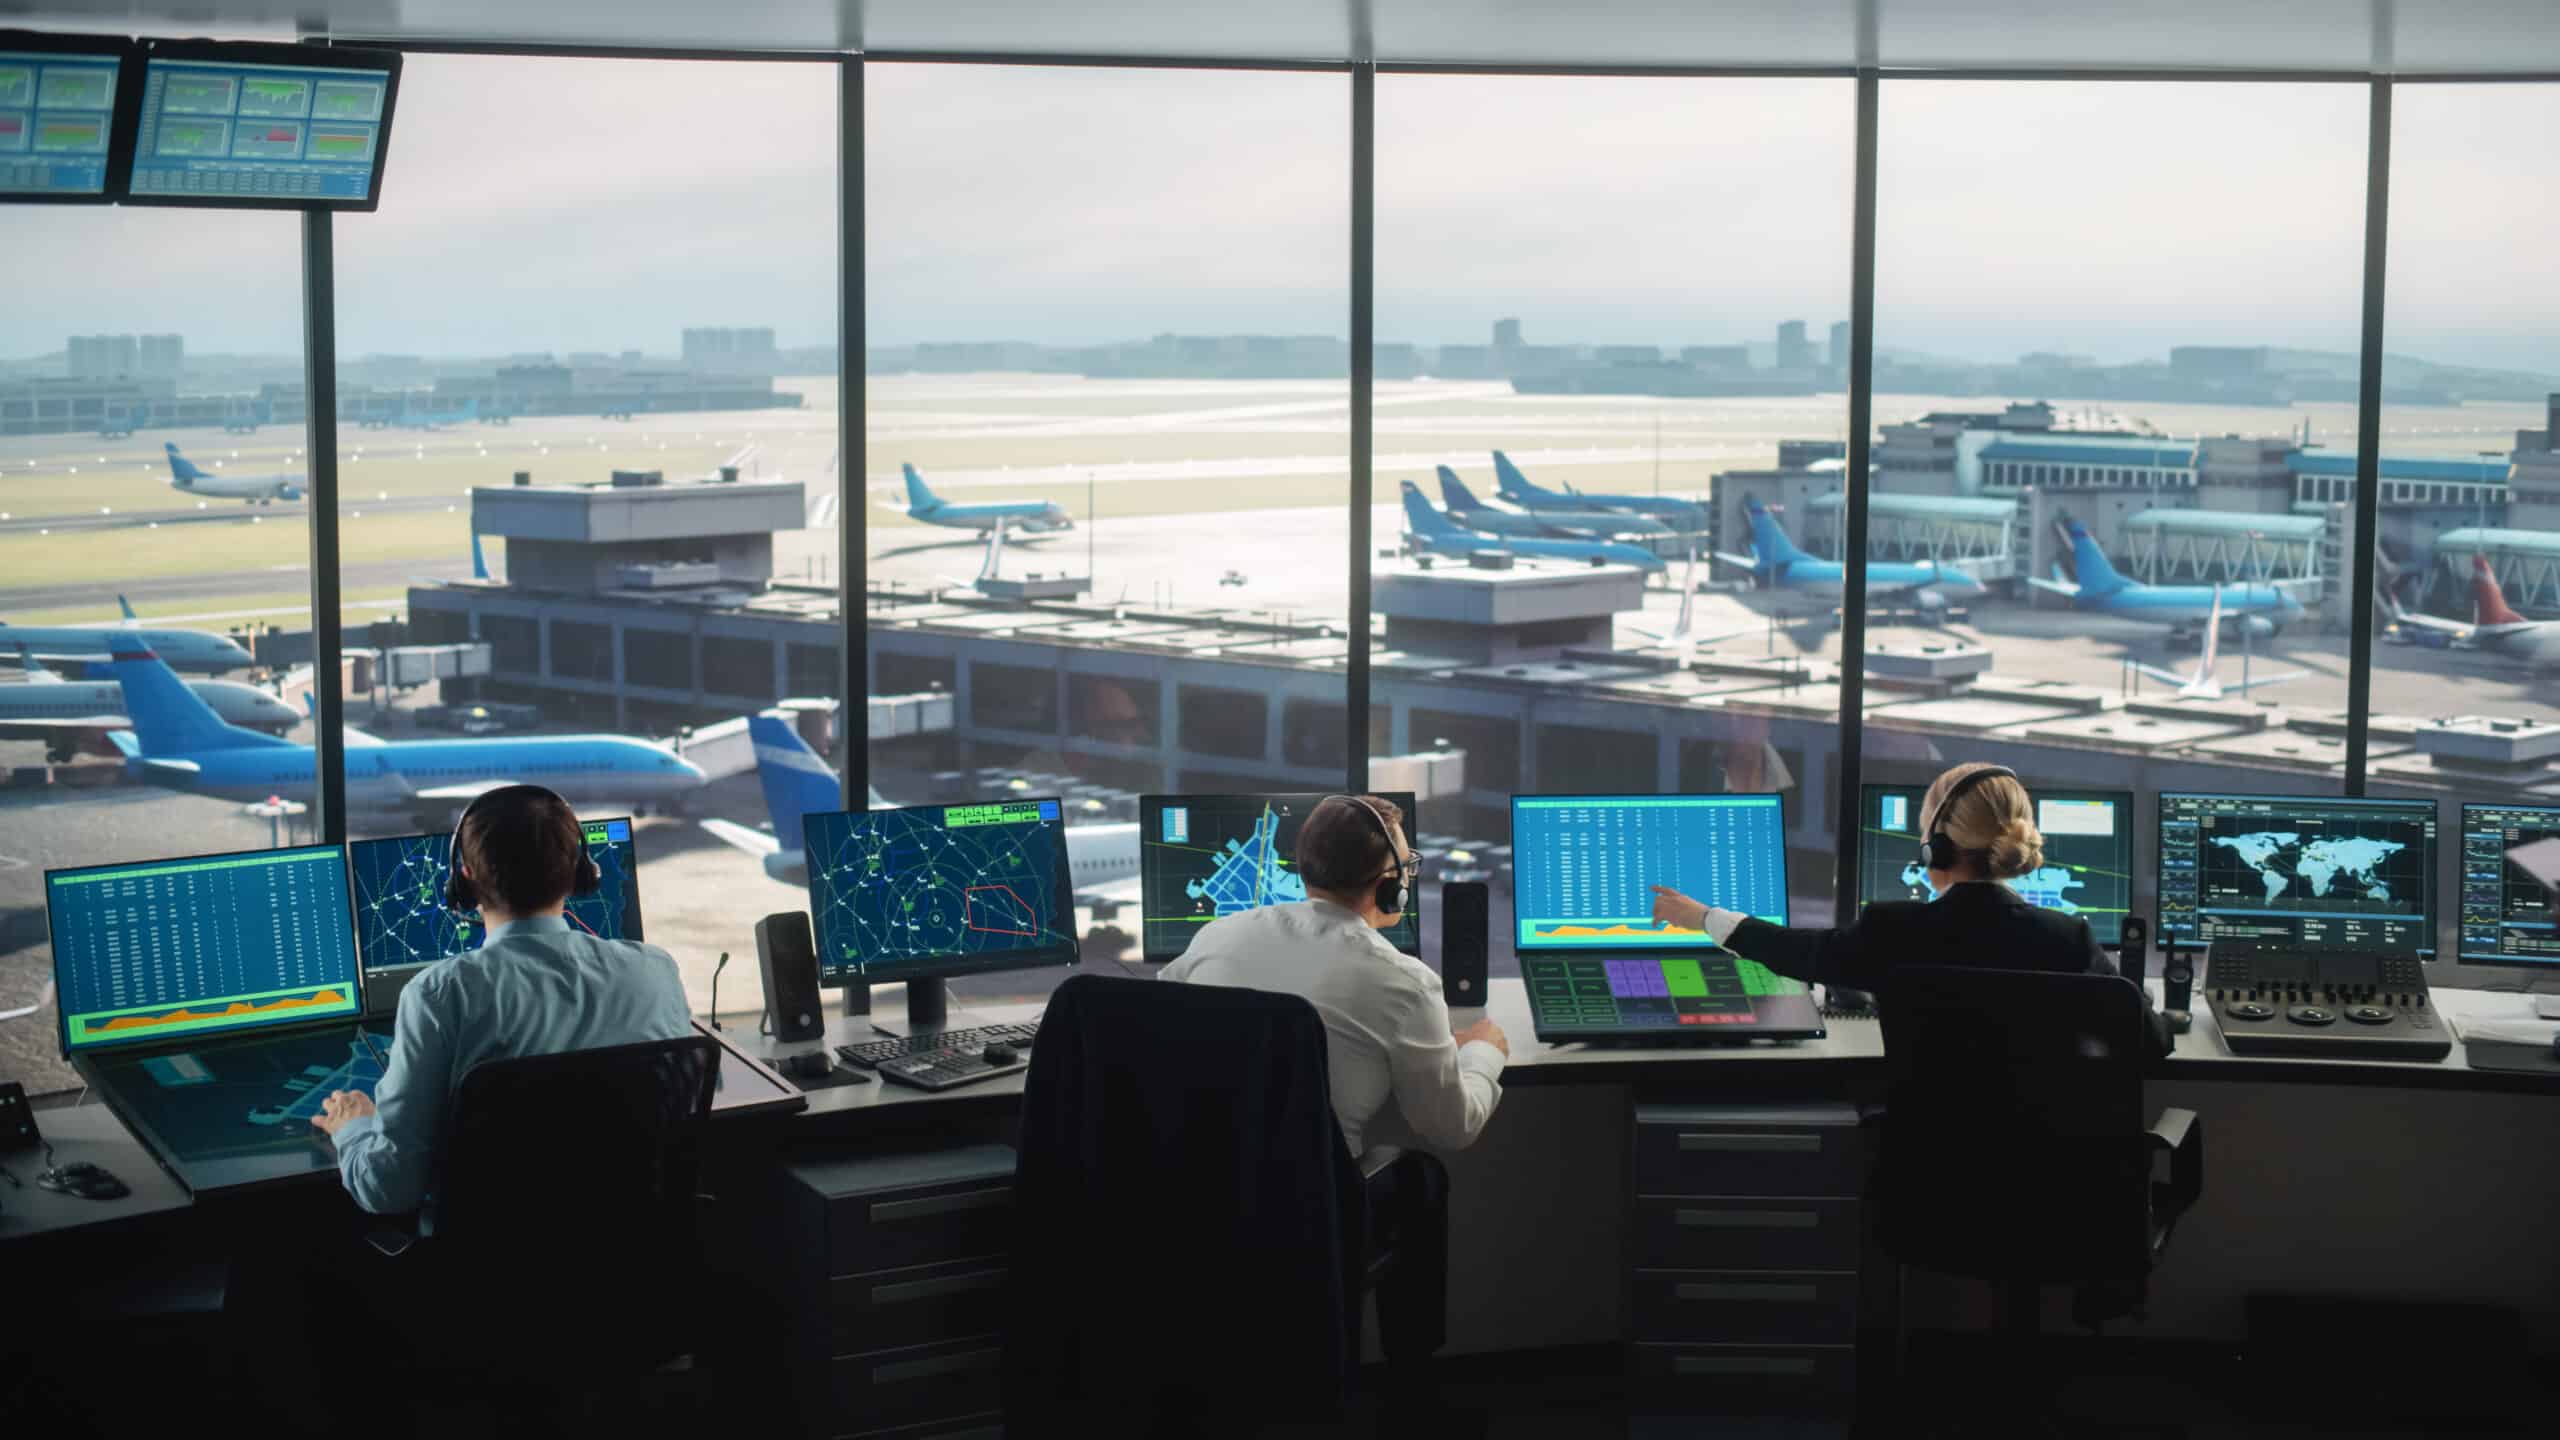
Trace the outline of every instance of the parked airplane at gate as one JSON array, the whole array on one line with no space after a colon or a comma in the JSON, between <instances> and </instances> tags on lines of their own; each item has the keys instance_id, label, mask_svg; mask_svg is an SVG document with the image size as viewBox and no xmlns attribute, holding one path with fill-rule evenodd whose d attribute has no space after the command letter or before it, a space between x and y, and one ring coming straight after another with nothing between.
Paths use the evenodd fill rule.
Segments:
<instances>
[{"instance_id":1,"label":"parked airplane at gate","mask_svg":"<svg viewBox=\"0 0 2560 1440\"><path fill-rule=\"evenodd\" d=\"M1718 551L1715 560L1749 571L1763 587L1779 590L1795 590L1836 598L1845 592L1845 564L1818 558L1799 549L1785 533L1772 512L1755 497L1745 502L1753 539L1753 551L1749 556ZM1956 565L1932 561L1912 562L1868 561L1865 566L1868 598L1906 596L1922 610L1934 612L1987 593L1984 582Z\"/></svg>"},{"instance_id":2,"label":"parked airplane at gate","mask_svg":"<svg viewBox=\"0 0 2560 1440\"><path fill-rule=\"evenodd\" d=\"M172 488L182 493L209 498L237 499L262 505L278 500L292 501L304 498L308 481L303 474L226 475L207 472L183 456L175 444L163 442Z\"/></svg>"},{"instance_id":3,"label":"parked airplane at gate","mask_svg":"<svg viewBox=\"0 0 2560 1440\"><path fill-rule=\"evenodd\" d=\"M1599 509L1543 509L1529 513L1496 508L1475 496L1449 466L1439 466L1437 472L1446 513L1460 525L1494 534L1587 539L1657 537L1672 534L1670 528L1648 517L1626 511Z\"/></svg>"},{"instance_id":4,"label":"parked airplane at gate","mask_svg":"<svg viewBox=\"0 0 2560 1440\"><path fill-rule=\"evenodd\" d=\"M51 671L21 646L18 654L27 683L0 685L0 736L45 740L51 758L62 762L81 752L113 755L118 752L106 738L111 731L129 728L122 691L115 681L69 681ZM279 735L291 729L301 717L279 698L254 685L231 680L201 679L183 682L227 723Z\"/></svg>"},{"instance_id":5,"label":"parked airplane at gate","mask_svg":"<svg viewBox=\"0 0 2560 1440\"><path fill-rule=\"evenodd\" d=\"M1492 456L1496 472L1498 497L1536 514L1552 509L1588 511L1594 509L1627 511L1657 519L1678 533L1699 534L1710 528L1711 518L1707 505L1660 495L1624 495L1583 493L1568 486L1565 492L1550 491L1532 484L1503 451L1493 451Z\"/></svg>"},{"instance_id":6,"label":"parked airplane at gate","mask_svg":"<svg viewBox=\"0 0 2560 1440\"><path fill-rule=\"evenodd\" d=\"M2478 649L2537 669L2560 666L2560 622L2530 620L2514 611L2507 603L2488 557L2476 554L2473 560L2474 620L2470 624L2390 607L2394 622L2450 635L2458 643L2467 643Z\"/></svg>"},{"instance_id":7,"label":"parked airplane at gate","mask_svg":"<svg viewBox=\"0 0 2560 1440\"><path fill-rule=\"evenodd\" d=\"M344 732L347 798L350 809L405 815L460 807L484 791L514 782L546 785L573 803L607 801L641 806L672 801L706 783L706 773L659 742L609 734L384 741L350 727ZM150 651L128 643L113 656L110 668L122 690L131 728L110 734L130 769L151 784L246 802L277 795L306 798L315 786L314 748L227 723Z\"/></svg>"},{"instance_id":8,"label":"parked airplane at gate","mask_svg":"<svg viewBox=\"0 0 2560 1440\"><path fill-rule=\"evenodd\" d=\"M2062 579L2058 569L2054 578L2028 577L2034 587L2071 597L2077 609L2172 627L2176 631L2195 630L2208 623L2227 624L2258 637L2272 636L2304 613L2304 607L2282 583L2252 583L2236 585L2153 585L2125 577L2114 568L2088 530L2077 521L2067 522L2078 582Z\"/></svg>"},{"instance_id":9,"label":"parked airplane at gate","mask_svg":"<svg viewBox=\"0 0 2560 1440\"><path fill-rule=\"evenodd\" d=\"M826 760L807 744L783 712L767 711L749 717L749 732L772 827L769 832L722 819L703 819L698 824L721 840L759 859L769 877L793 885L806 884L805 815L842 809L841 780ZM1137 901L1138 829L1134 823L1070 824L1065 832L1076 902L1092 907L1098 920L1110 918L1121 904ZM873 787L866 802L871 809L896 808Z\"/></svg>"},{"instance_id":10,"label":"parked airplane at gate","mask_svg":"<svg viewBox=\"0 0 2560 1440\"><path fill-rule=\"evenodd\" d=\"M1074 522L1065 510L1054 502L1030 501L954 504L936 495L926 485L913 465L902 465L907 502L904 512L912 521L945 527L971 529L983 534L1001 525L1019 536L1071 531Z\"/></svg>"},{"instance_id":11,"label":"parked airplane at gate","mask_svg":"<svg viewBox=\"0 0 2560 1440\"><path fill-rule=\"evenodd\" d=\"M156 653L172 668L195 673L218 674L255 664L252 653L230 637L203 631L143 626L131 623L129 606L127 623L111 626L17 626L0 621L0 654L23 653L45 662L106 662L116 649L146 648Z\"/></svg>"},{"instance_id":12,"label":"parked airplane at gate","mask_svg":"<svg viewBox=\"0 0 2560 1440\"><path fill-rule=\"evenodd\" d=\"M2204 625L2201 654L2192 675L2183 675L2138 661L2134 667L2145 675L2172 685L2180 696L2212 700L2243 693L2251 689L2301 678L2308 672L2294 671L2263 674L2249 673L2239 682L2225 686L2215 674L2222 627L2219 603L2219 587L2216 587L2216 601Z\"/></svg>"},{"instance_id":13,"label":"parked airplane at gate","mask_svg":"<svg viewBox=\"0 0 2560 1440\"><path fill-rule=\"evenodd\" d=\"M1409 539L1418 552L1459 557L1491 551L1506 551L1519 556L1574 560L1596 565L1612 563L1628 565L1647 572L1661 572L1667 567L1660 556L1638 546L1602 540L1547 539L1496 535L1464 528L1430 504L1416 484L1406 480L1401 486Z\"/></svg>"}]
</instances>

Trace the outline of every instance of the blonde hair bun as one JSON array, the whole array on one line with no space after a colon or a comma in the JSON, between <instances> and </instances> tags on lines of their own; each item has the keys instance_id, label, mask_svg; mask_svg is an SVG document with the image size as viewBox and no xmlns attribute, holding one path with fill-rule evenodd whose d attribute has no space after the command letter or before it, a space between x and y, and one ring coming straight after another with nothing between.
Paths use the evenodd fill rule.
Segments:
<instances>
[{"instance_id":1,"label":"blonde hair bun","mask_svg":"<svg viewBox=\"0 0 2560 1440\"><path fill-rule=\"evenodd\" d=\"M2031 818L2021 815L2009 819L2000 832L1985 849L1987 867L1994 877L2005 879L2029 874L2043 866L2042 836Z\"/></svg>"}]
</instances>

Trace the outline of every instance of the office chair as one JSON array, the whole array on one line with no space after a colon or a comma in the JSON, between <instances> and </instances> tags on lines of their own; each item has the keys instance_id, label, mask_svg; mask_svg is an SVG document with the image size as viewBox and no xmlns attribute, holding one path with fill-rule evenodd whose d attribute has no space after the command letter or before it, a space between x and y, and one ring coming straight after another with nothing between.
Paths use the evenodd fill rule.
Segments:
<instances>
[{"instance_id":1,"label":"office chair","mask_svg":"<svg viewBox=\"0 0 2560 1440\"><path fill-rule=\"evenodd\" d=\"M697 1205L698 1139L710 1109L718 1066L717 1041L695 1033L682 1038L495 1061L467 1073L448 1121L435 1195L434 1233L402 1257L431 1268L438 1311L452 1329L429 1352L472 1373L559 1394L650 1375L689 1355L701 1284Z\"/></svg>"},{"instance_id":2,"label":"office chair","mask_svg":"<svg viewBox=\"0 0 2560 1440\"><path fill-rule=\"evenodd\" d=\"M1400 1369L1437 1349L1445 1329L1445 1175L1428 1156L1407 1156L1398 1179L1427 1197L1401 1233L1371 1241L1362 1179L1330 1106L1325 1026L1305 999L1238 988L1077 975L1058 988L1046 1011L1026 1087L1016 1186L1017 1225L1004 1362L1007 1434L1080 1434L1105 1424L1118 1433L1240 1433L1259 1420L1326 1420L1340 1415L1358 1365L1362 1294L1379 1291L1381 1342Z\"/></svg>"},{"instance_id":3,"label":"office chair","mask_svg":"<svg viewBox=\"0 0 2560 1440\"><path fill-rule=\"evenodd\" d=\"M1914 966L1895 970L1881 1010L1889 1073L1876 1185L1883 1250L1900 1266L1989 1280L1999 1289L2001 1333L2017 1353L2033 1347L2043 1284L2075 1286L2074 1317L2091 1326L2138 1309L2175 1224L2201 1192L2202 1125L2191 1111L2167 1108L2145 1126L2143 1084L2149 1058L2139 991L2118 976Z\"/></svg>"}]
</instances>

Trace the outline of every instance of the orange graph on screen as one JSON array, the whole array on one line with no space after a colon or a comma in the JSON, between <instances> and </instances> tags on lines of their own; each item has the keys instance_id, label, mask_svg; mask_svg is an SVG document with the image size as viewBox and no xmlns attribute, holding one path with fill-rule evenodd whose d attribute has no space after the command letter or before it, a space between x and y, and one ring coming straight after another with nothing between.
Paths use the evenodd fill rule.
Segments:
<instances>
[{"instance_id":1,"label":"orange graph on screen","mask_svg":"<svg viewBox=\"0 0 2560 1440\"><path fill-rule=\"evenodd\" d=\"M1547 927L1534 927L1534 934L1540 937L1575 937L1598 938L1629 936L1657 937L1666 936L1704 936L1704 931L1666 925L1635 925L1618 923L1604 926L1566 924Z\"/></svg>"},{"instance_id":2,"label":"orange graph on screen","mask_svg":"<svg viewBox=\"0 0 2560 1440\"><path fill-rule=\"evenodd\" d=\"M284 997L262 1004L235 1001L218 1009L198 1010L183 1008L162 1014L123 1016L85 1027L93 1031L108 1032L155 1028L195 1021L256 1014L270 1014L304 1008L335 1006L345 1004L345 995L334 989L325 989L305 997Z\"/></svg>"}]
</instances>

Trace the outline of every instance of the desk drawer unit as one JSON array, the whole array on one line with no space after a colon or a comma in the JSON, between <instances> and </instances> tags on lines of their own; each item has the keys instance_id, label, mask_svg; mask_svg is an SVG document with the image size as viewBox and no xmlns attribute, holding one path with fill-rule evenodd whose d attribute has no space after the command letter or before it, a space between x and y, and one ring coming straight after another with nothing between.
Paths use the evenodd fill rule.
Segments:
<instances>
[{"instance_id":1,"label":"desk drawer unit","mask_svg":"<svg viewBox=\"0 0 2560 1440\"><path fill-rule=\"evenodd\" d=\"M1008 1145L981 1145L907 1155L800 1156L784 1166L793 1195L794 1233L785 1239L786 1262L795 1265L793 1371L800 1435L939 1438L994 1430L1003 1297L1008 1275L1015 1153Z\"/></svg>"},{"instance_id":2,"label":"desk drawer unit","mask_svg":"<svg viewBox=\"0 0 2560 1440\"><path fill-rule=\"evenodd\" d=\"M1854 1396L1865 1153L1856 1111L1847 1105L1637 1106L1630 1154L1631 1217L1625 1314L1630 1373L1643 1397L1670 1410L1707 1410L1744 1400L1810 1410L1837 1410Z\"/></svg>"}]
</instances>

